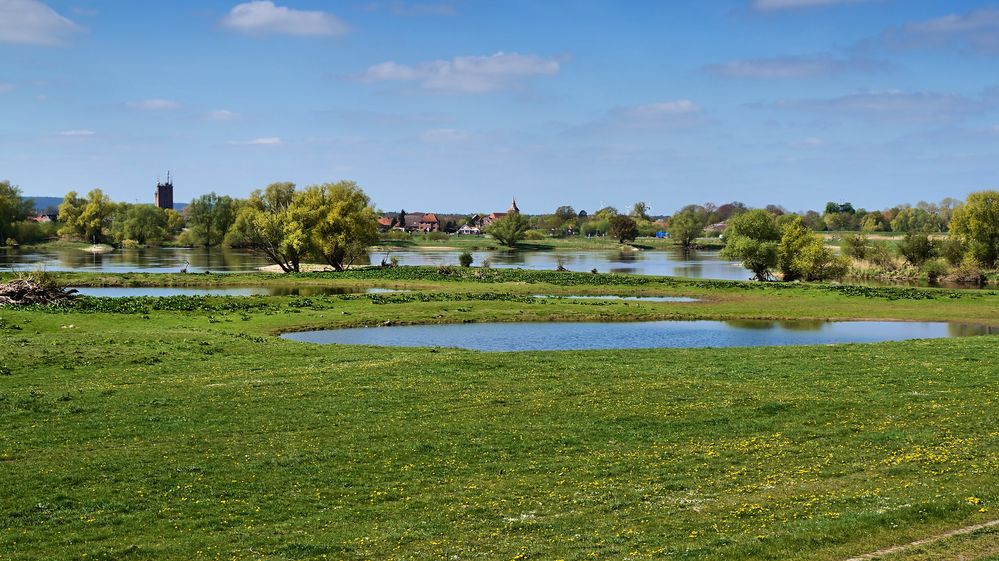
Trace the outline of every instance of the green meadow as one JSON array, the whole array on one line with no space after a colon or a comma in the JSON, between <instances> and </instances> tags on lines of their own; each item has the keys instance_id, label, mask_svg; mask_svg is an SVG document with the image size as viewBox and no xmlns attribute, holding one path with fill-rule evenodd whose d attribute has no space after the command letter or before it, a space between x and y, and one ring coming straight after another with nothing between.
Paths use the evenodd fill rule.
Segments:
<instances>
[{"instance_id":1,"label":"green meadow","mask_svg":"<svg viewBox=\"0 0 999 561\"><path fill-rule=\"evenodd\" d=\"M999 518L999 339L994 336L798 347L486 353L453 349L315 345L280 339L279 332L341 326L492 321L710 319L869 319L955 321L999 326L999 292L735 282L513 270L402 268L290 275L54 274L57 283L75 286L315 286L402 288L413 292L312 297L248 297L84 298L68 308L0 309L0 559L295 559L394 560L537 559L842 560ZM949 558L997 559L996 527L883 556L888 561ZM696 296L698 303L539 299L534 294Z\"/></svg>"}]
</instances>

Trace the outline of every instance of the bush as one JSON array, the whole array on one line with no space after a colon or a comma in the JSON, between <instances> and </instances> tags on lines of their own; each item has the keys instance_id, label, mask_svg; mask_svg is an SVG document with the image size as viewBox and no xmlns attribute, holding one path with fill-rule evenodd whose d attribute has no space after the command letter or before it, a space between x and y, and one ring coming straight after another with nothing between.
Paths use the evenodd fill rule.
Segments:
<instances>
[{"instance_id":1,"label":"bush","mask_svg":"<svg viewBox=\"0 0 999 561\"><path fill-rule=\"evenodd\" d=\"M545 239L547 237L543 231L534 229L535 230L528 230L524 235L524 239L528 240L532 240L536 241Z\"/></svg>"},{"instance_id":2,"label":"bush","mask_svg":"<svg viewBox=\"0 0 999 561\"><path fill-rule=\"evenodd\" d=\"M841 244L842 254L848 257L862 260L866 259L869 248L868 239L865 235L859 234L851 234L843 237Z\"/></svg>"},{"instance_id":3,"label":"bush","mask_svg":"<svg viewBox=\"0 0 999 561\"><path fill-rule=\"evenodd\" d=\"M964 245L961 240L955 237L949 237L938 244L938 254L943 258L951 265L957 267L964 261L965 249Z\"/></svg>"},{"instance_id":4,"label":"bush","mask_svg":"<svg viewBox=\"0 0 999 561\"><path fill-rule=\"evenodd\" d=\"M925 262L922 267L922 271L927 277L929 281L934 282L947 274L949 268L946 262L939 259L933 259Z\"/></svg>"},{"instance_id":5,"label":"bush","mask_svg":"<svg viewBox=\"0 0 999 561\"><path fill-rule=\"evenodd\" d=\"M5 241L5 245L8 247L16 247L19 245L17 241L13 238L7 238Z\"/></svg>"},{"instance_id":6,"label":"bush","mask_svg":"<svg viewBox=\"0 0 999 561\"><path fill-rule=\"evenodd\" d=\"M471 266L473 262L473 257L471 253L466 250L460 254L459 258L459 262L461 266L466 268Z\"/></svg>"},{"instance_id":7,"label":"bush","mask_svg":"<svg viewBox=\"0 0 999 561\"><path fill-rule=\"evenodd\" d=\"M886 242L871 242L867 251L867 260L871 262L886 271L896 270L898 265L891 249Z\"/></svg>"},{"instance_id":8,"label":"bush","mask_svg":"<svg viewBox=\"0 0 999 561\"><path fill-rule=\"evenodd\" d=\"M905 237L898 245L899 252L910 263L917 266L921 265L934 256L935 252L934 246L927 234L917 234L909 232Z\"/></svg>"},{"instance_id":9,"label":"bush","mask_svg":"<svg viewBox=\"0 0 999 561\"><path fill-rule=\"evenodd\" d=\"M424 234L424 239L431 241L443 241L449 239L449 235L444 232L436 231Z\"/></svg>"},{"instance_id":10,"label":"bush","mask_svg":"<svg viewBox=\"0 0 999 561\"><path fill-rule=\"evenodd\" d=\"M50 238L56 237L57 226L54 222L38 223L31 221L22 221L13 224L13 238L22 244L38 243Z\"/></svg>"},{"instance_id":11,"label":"bush","mask_svg":"<svg viewBox=\"0 0 999 561\"><path fill-rule=\"evenodd\" d=\"M141 246L136 240L126 239L121 242L121 249L135 249Z\"/></svg>"},{"instance_id":12,"label":"bush","mask_svg":"<svg viewBox=\"0 0 999 561\"><path fill-rule=\"evenodd\" d=\"M398 230L393 230L381 235L383 236L380 237L384 240L398 241L407 240L411 240L411 235L406 232Z\"/></svg>"},{"instance_id":13,"label":"bush","mask_svg":"<svg viewBox=\"0 0 999 561\"><path fill-rule=\"evenodd\" d=\"M944 279L953 282L983 285L987 282L987 278L985 274L979 266L974 260L966 260L955 270Z\"/></svg>"}]
</instances>

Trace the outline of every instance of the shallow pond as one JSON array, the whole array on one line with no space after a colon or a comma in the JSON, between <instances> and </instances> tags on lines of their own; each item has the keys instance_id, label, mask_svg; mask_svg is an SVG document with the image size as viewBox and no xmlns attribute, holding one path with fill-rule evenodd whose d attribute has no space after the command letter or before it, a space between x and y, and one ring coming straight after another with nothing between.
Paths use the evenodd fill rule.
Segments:
<instances>
[{"instance_id":1,"label":"shallow pond","mask_svg":"<svg viewBox=\"0 0 999 561\"><path fill-rule=\"evenodd\" d=\"M537 294L532 297L539 298L566 299L573 300L620 300L629 301L662 302L685 303L699 302L699 299L687 297L661 296L631 296L609 295L551 295Z\"/></svg>"},{"instance_id":2,"label":"shallow pond","mask_svg":"<svg viewBox=\"0 0 999 561\"><path fill-rule=\"evenodd\" d=\"M317 296L368 293L368 294L402 292L407 291L379 288L309 287L236 287L214 288L158 287L75 287L79 294L88 296L101 297L156 297L179 296Z\"/></svg>"},{"instance_id":3,"label":"shallow pond","mask_svg":"<svg viewBox=\"0 0 999 561\"><path fill-rule=\"evenodd\" d=\"M287 333L281 336L296 341L313 343L405 347L453 347L484 351L518 351L659 348L744 347L858 343L978 335L999 333L999 328L942 322L895 322L873 321L834 322L824 321L775 321L735 320L727 321L585 322L483 323L375 327L338 329Z\"/></svg>"}]
</instances>

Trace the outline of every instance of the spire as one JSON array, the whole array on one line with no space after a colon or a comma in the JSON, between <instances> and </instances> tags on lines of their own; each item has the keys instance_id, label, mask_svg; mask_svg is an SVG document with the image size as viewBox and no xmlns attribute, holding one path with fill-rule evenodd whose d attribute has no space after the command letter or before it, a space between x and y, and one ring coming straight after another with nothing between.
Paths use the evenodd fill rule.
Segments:
<instances>
[{"instance_id":1,"label":"spire","mask_svg":"<svg viewBox=\"0 0 999 561\"><path fill-rule=\"evenodd\" d=\"M519 209L517 205L515 197L513 197L512 203L510 208L508 209L508 213L519 213Z\"/></svg>"}]
</instances>

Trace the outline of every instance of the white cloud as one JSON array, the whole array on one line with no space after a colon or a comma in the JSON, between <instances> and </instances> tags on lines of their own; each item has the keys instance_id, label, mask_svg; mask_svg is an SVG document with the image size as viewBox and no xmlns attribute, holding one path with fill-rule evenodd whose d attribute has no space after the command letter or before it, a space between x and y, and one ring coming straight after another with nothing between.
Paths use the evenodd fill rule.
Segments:
<instances>
[{"instance_id":1,"label":"white cloud","mask_svg":"<svg viewBox=\"0 0 999 561\"><path fill-rule=\"evenodd\" d=\"M145 100L133 101L126 104L129 108L137 110L154 111L174 110L179 108L180 104L175 101L164 99L147 99Z\"/></svg>"},{"instance_id":2,"label":"white cloud","mask_svg":"<svg viewBox=\"0 0 999 561\"><path fill-rule=\"evenodd\" d=\"M898 29L891 30L886 34L889 42L896 46L910 47L945 46L969 46L980 53L999 54L999 8L982 8L962 15L952 14L920 22L910 23Z\"/></svg>"},{"instance_id":3,"label":"white cloud","mask_svg":"<svg viewBox=\"0 0 999 561\"><path fill-rule=\"evenodd\" d=\"M71 36L83 29L78 25L56 12L39 0L0 0L0 42L37 45L57 46L66 44Z\"/></svg>"},{"instance_id":4,"label":"white cloud","mask_svg":"<svg viewBox=\"0 0 999 561\"><path fill-rule=\"evenodd\" d=\"M274 146L283 144L282 140L278 137L263 137L245 141L230 141L226 144L237 146Z\"/></svg>"},{"instance_id":5,"label":"white cloud","mask_svg":"<svg viewBox=\"0 0 999 561\"><path fill-rule=\"evenodd\" d=\"M340 36L346 34L349 30L348 26L331 12L298 10L282 6L277 6L269 0L255 0L236 5L221 21L222 27L246 34L283 34L299 36Z\"/></svg>"},{"instance_id":6,"label":"white cloud","mask_svg":"<svg viewBox=\"0 0 999 561\"><path fill-rule=\"evenodd\" d=\"M813 7L830 6L868 2L880 0L753 0L753 7L758 10L769 11L787 9L806 8Z\"/></svg>"},{"instance_id":7,"label":"white cloud","mask_svg":"<svg viewBox=\"0 0 999 561\"><path fill-rule=\"evenodd\" d=\"M362 82L371 83L391 81L415 81L425 90L455 93L482 93L516 88L522 81L532 77L558 74L560 67L558 60L538 56L499 52L493 55L456 57L450 60L438 60L420 63L414 66L403 65L390 61L371 66L365 73L357 78Z\"/></svg>"},{"instance_id":8,"label":"white cloud","mask_svg":"<svg viewBox=\"0 0 999 561\"><path fill-rule=\"evenodd\" d=\"M457 129L444 128L446 129L432 129L424 132L420 137L422 142L430 144L437 144L461 142L467 141L471 139L472 135L466 131Z\"/></svg>"},{"instance_id":9,"label":"white cloud","mask_svg":"<svg viewBox=\"0 0 999 561\"><path fill-rule=\"evenodd\" d=\"M767 79L792 79L839 75L854 72L868 72L886 67L886 63L865 59L854 58L848 59L838 59L827 56L814 56L810 57L786 57L739 60L722 64L710 65L703 68L709 73L730 78Z\"/></svg>"},{"instance_id":10,"label":"white cloud","mask_svg":"<svg viewBox=\"0 0 999 561\"><path fill-rule=\"evenodd\" d=\"M75 129L73 130L67 130L61 131L56 133L57 136L66 137L87 137L92 136L96 134L94 131L86 129Z\"/></svg>"},{"instance_id":11,"label":"white cloud","mask_svg":"<svg viewBox=\"0 0 999 561\"><path fill-rule=\"evenodd\" d=\"M0 83L0 94L8 93L14 90L15 88L16 87L12 84L8 83Z\"/></svg>"},{"instance_id":12,"label":"white cloud","mask_svg":"<svg viewBox=\"0 0 999 561\"><path fill-rule=\"evenodd\" d=\"M233 111L222 109L215 109L210 111L206 114L206 118L212 121L225 122L236 121L240 119L241 115Z\"/></svg>"}]
</instances>

